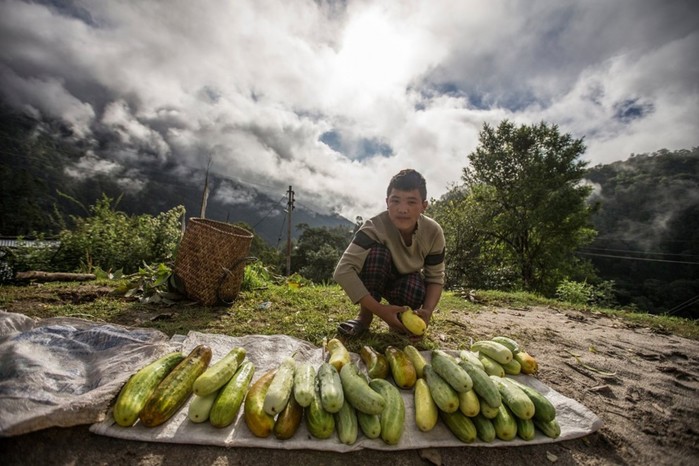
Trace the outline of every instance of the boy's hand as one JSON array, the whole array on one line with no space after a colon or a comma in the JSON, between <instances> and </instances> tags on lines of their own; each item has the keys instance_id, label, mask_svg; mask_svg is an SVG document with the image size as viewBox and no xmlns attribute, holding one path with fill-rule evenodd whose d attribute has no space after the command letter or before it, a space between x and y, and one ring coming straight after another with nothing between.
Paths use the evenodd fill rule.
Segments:
<instances>
[{"instance_id":1,"label":"boy's hand","mask_svg":"<svg viewBox=\"0 0 699 466\"><path fill-rule=\"evenodd\" d=\"M404 306L386 305L382 305L380 313L376 314L383 320L384 320L391 329L400 333L410 334L410 333L400 320L399 314L405 310Z\"/></svg>"},{"instance_id":2,"label":"boy's hand","mask_svg":"<svg viewBox=\"0 0 699 466\"><path fill-rule=\"evenodd\" d=\"M428 327L429 327L430 322L433 311L428 310L423 308L420 308L413 311L417 314L423 319Z\"/></svg>"}]
</instances>

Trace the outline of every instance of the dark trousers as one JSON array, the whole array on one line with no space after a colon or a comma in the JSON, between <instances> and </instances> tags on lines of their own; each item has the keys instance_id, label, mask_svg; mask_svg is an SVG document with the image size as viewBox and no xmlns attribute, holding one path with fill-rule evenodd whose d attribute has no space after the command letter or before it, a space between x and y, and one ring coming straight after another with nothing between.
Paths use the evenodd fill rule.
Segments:
<instances>
[{"instance_id":1,"label":"dark trousers","mask_svg":"<svg viewBox=\"0 0 699 466\"><path fill-rule=\"evenodd\" d=\"M426 290L424 278L420 272L416 272L405 275L399 275L393 263L391 254L388 248L379 244L371 247L360 274L360 278L372 296L380 302L383 297L392 305L407 306L413 309L419 309L423 304L425 297Z\"/></svg>"}]
</instances>

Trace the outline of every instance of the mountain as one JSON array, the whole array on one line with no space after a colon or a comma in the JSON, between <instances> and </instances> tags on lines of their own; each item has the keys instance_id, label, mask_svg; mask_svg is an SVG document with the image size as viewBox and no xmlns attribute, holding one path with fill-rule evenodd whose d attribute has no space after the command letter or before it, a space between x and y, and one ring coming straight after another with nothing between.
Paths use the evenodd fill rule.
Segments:
<instances>
[{"instance_id":1,"label":"mountain","mask_svg":"<svg viewBox=\"0 0 699 466\"><path fill-rule=\"evenodd\" d=\"M114 173L111 163L91 155L93 149L78 141L58 122L40 122L26 115L0 109L0 236L28 236L38 233L54 235L64 228L71 215L85 215L85 210L104 195L119 201L116 208L128 214L157 214L180 205L184 205L188 217L200 217L206 170L144 161L135 169ZM210 174L209 179L209 194L205 214L207 218L234 223L243 222L254 228L254 233L274 247L287 237L287 192L279 192L279 198L272 198L249 184ZM303 200L296 198L292 212L292 238L299 235L298 225L306 224L312 227L346 227L352 230L354 223L338 215L318 213L303 206Z\"/></svg>"},{"instance_id":2,"label":"mountain","mask_svg":"<svg viewBox=\"0 0 699 466\"><path fill-rule=\"evenodd\" d=\"M586 179L594 189L591 200L599 204L599 209L592 219L598 235L594 242L579 252L582 256L590 259L603 279L614 280L620 303L655 313L667 313L699 317L699 147L691 150L668 151L664 150L649 154L633 155L627 160L594 167L588 170Z\"/></svg>"}]
</instances>

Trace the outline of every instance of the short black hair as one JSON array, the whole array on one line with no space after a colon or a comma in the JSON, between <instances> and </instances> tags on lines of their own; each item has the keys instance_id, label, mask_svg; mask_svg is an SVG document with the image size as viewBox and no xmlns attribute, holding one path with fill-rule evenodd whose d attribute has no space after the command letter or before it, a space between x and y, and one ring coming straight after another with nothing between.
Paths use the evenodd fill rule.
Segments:
<instances>
[{"instance_id":1,"label":"short black hair","mask_svg":"<svg viewBox=\"0 0 699 466\"><path fill-rule=\"evenodd\" d=\"M418 190L423 201L427 199L426 182L424 178L420 173L413 169L403 169L391 179L387 189L387 197L390 196L390 192L394 189L405 191L411 191L416 189Z\"/></svg>"}]
</instances>

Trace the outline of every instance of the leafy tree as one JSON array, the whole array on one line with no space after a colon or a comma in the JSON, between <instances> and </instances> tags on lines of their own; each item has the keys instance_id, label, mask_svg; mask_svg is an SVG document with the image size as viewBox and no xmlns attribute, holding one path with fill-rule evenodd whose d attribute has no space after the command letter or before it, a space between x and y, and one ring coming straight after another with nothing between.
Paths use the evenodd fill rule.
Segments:
<instances>
[{"instance_id":1,"label":"leafy tree","mask_svg":"<svg viewBox=\"0 0 699 466\"><path fill-rule=\"evenodd\" d=\"M580 262L573 253L582 245L592 241L595 231L590 227L589 218L594 209L585 202L592 189L581 183L587 163L578 159L586 151L582 139L574 139L569 135L560 133L557 126L544 124L517 126L505 119L496 129L485 124L479 136L479 145L468 157L471 164L463 169L463 179L470 197L479 212L477 229L480 240L486 243L480 247L493 251L502 265L517 270L517 285L526 290L553 294L558 282L574 273Z\"/></svg>"},{"instance_id":2,"label":"leafy tree","mask_svg":"<svg viewBox=\"0 0 699 466\"><path fill-rule=\"evenodd\" d=\"M427 213L441 224L445 235L447 255L445 260L446 272L446 284L449 288L465 286L482 289L508 289L517 279L517 271L508 263L502 253L502 247L487 239L483 232L482 226L487 220L488 214L464 186L454 186L440 199L431 201Z\"/></svg>"},{"instance_id":3,"label":"leafy tree","mask_svg":"<svg viewBox=\"0 0 699 466\"><path fill-rule=\"evenodd\" d=\"M330 280L335 267L338 261L352 237L352 230L340 227L331 228L323 227L309 227L306 223L296 227L303 230L292 253L292 272L297 272L301 275L315 282L322 283Z\"/></svg>"}]
</instances>

